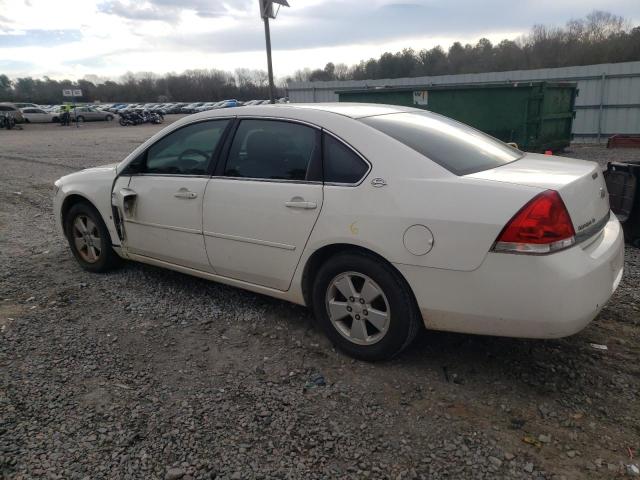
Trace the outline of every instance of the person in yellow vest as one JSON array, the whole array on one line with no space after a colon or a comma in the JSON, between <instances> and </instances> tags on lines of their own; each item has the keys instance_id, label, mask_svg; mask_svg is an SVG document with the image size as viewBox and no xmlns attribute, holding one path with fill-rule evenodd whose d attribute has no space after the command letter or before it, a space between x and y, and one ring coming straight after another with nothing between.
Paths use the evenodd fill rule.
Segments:
<instances>
[{"instance_id":1,"label":"person in yellow vest","mask_svg":"<svg viewBox=\"0 0 640 480\"><path fill-rule=\"evenodd\" d=\"M61 123L62 126L70 126L71 116L71 106L67 104L66 104L62 106Z\"/></svg>"}]
</instances>

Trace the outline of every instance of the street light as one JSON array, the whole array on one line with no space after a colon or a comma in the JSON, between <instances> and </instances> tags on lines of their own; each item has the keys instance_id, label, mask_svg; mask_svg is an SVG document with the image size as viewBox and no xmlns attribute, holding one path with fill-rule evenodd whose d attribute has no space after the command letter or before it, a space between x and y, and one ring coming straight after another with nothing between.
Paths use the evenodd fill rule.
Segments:
<instances>
[{"instance_id":1,"label":"street light","mask_svg":"<svg viewBox=\"0 0 640 480\"><path fill-rule=\"evenodd\" d=\"M274 3L278 4L282 6L289 7L288 0L259 0L260 12L262 18L264 22L267 57L268 69L269 87L270 103L275 104L275 88L273 76L273 72L271 52L271 46L269 22L270 18L275 19L275 16L273 6Z\"/></svg>"}]
</instances>

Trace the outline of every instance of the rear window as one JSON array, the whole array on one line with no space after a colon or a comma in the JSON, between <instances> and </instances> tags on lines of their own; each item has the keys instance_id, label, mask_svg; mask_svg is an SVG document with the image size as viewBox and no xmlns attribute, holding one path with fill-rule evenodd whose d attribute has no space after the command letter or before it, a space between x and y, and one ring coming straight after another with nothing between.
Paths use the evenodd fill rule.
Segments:
<instances>
[{"instance_id":1,"label":"rear window","mask_svg":"<svg viewBox=\"0 0 640 480\"><path fill-rule=\"evenodd\" d=\"M361 118L362 122L390 136L427 157L456 175L465 175L497 167L521 158L523 153L480 131L449 118L429 112L411 112L390 114Z\"/></svg>"}]
</instances>

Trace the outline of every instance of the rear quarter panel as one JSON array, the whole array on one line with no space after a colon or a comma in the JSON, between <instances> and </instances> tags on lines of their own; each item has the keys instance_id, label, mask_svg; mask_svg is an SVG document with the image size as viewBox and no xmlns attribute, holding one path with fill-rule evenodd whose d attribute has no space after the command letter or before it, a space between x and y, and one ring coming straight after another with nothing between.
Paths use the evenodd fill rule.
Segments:
<instances>
[{"instance_id":1,"label":"rear quarter panel","mask_svg":"<svg viewBox=\"0 0 640 480\"><path fill-rule=\"evenodd\" d=\"M364 156L372 165L371 171L359 186L339 186L325 185L325 196L321 214L309 240L304 259L321 247L333 243L346 243L365 247L396 263L446 269L470 271L479 267L503 227L520 208L542 189L532 186L524 186L456 176L400 142L358 121L336 116L326 123L325 128L344 140ZM421 256L412 255L405 247L403 239L406 229L417 224L430 228L434 238L434 245L430 252ZM387 185L375 188L370 182L376 178L383 178Z\"/></svg>"}]
</instances>

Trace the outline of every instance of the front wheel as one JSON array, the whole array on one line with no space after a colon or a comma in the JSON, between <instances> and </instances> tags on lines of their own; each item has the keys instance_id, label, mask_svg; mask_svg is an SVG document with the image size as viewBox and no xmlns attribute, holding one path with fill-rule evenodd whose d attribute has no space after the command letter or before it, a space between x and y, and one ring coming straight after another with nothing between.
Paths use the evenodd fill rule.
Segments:
<instances>
[{"instance_id":1,"label":"front wheel","mask_svg":"<svg viewBox=\"0 0 640 480\"><path fill-rule=\"evenodd\" d=\"M369 361L385 360L394 357L411 344L420 329L421 317L409 287L397 271L390 265L369 254L358 252L347 252L332 256L319 270L314 281L312 300L314 313L322 328L334 345L353 357Z\"/></svg>"},{"instance_id":2,"label":"front wheel","mask_svg":"<svg viewBox=\"0 0 640 480\"><path fill-rule=\"evenodd\" d=\"M108 122L112 121L114 117L111 115L107 115L105 118L106 121Z\"/></svg>"},{"instance_id":3,"label":"front wheel","mask_svg":"<svg viewBox=\"0 0 640 480\"><path fill-rule=\"evenodd\" d=\"M119 120L119 124L122 126L127 126L128 124L128 123L125 119L121 117Z\"/></svg>"},{"instance_id":4,"label":"front wheel","mask_svg":"<svg viewBox=\"0 0 640 480\"><path fill-rule=\"evenodd\" d=\"M114 268L119 264L121 259L113 250L109 233L98 211L90 204L82 202L76 204L71 207L64 220L65 233L74 256L83 269L93 272L105 272Z\"/></svg>"}]
</instances>

